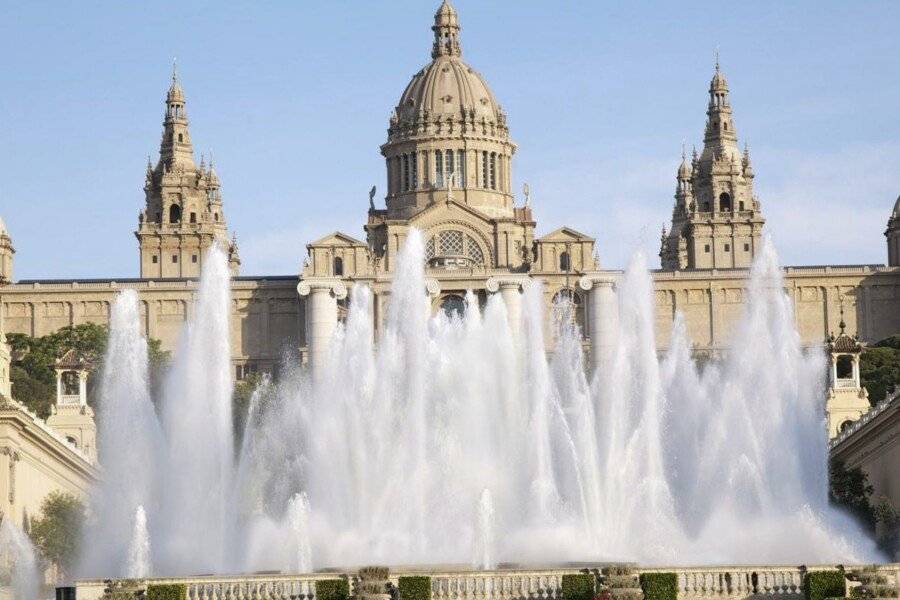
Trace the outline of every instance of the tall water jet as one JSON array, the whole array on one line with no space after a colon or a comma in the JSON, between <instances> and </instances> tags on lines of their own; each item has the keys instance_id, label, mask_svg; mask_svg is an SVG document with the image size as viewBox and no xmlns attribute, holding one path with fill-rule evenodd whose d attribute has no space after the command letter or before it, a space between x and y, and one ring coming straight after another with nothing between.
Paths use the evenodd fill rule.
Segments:
<instances>
[{"instance_id":1,"label":"tall water jet","mask_svg":"<svg viewBox=\"0 0 900 600\"><path fill-rule=\"evenodd\" d=\"M473 566L477 569L490 570L495 568L495 541L493 500L489 489L485 487L479 499L476 518L474 559Z\"/></svg>"},{"instance_id":2,"label":"tall water jet","mask_svg":"<svg viewBox=\"0 0 900 600\"><path fill-rule=\"evenodd\" d=\"M124 575L128 567L124 559L127 554L129 539L122 533L131 531L136 507L143 506L152 509L156 507L156 498L161 482L158 478L165 468L166 459L163 438L150 396L149 386L147 342L141 331L141 316L138 295L134 290L125 290L117 295L111 311L109 340L103 365L100 389L98 440L104 475L91 494L92 513L97 516L85 527L86 553L82 561L81 571L92 576Z\"/></svg>"},{"instance_id":3,"label":"tall water jet","mask_svg":"<svg viewBox=\"0 0 900 600\"><path fill-rule=\"evenodd\" d=\"M287 514L291 536L291 546L295 560L287 567L299 573L312 572L312 554L310 544L310 510L308 498L305 493L294 494L289 504Z\"/></svg>"},{"instance_id":4,"label":"tall water jet","mask_svg":"<svg viewBox=\"0 0 900 600\"><path fill-rule=\"evenodd\" d=\"M143 506L138 506L135 512L133 531L128 553L128 558L126 578L136 579L149 577L152 573L150 543L146 514Z\"/></svg>"},{"instance_id":5,"label":"tall water jet","mask_svg":"<svg viewBox=\"0 0 900 600\"><path fill-rule=\"evenodd\" d=\"M174 365L166 383L163 407L163 421L168 443L168 456L165 492L160 498L164 533L157 546L162 552L160 566L168 572L221 571L231 567L226 559L229 545L229 510L231 505L234 462L230 330L230 278L227 256L217 245L213 245L205 256L198 292L174 356Z\"/></svg>"},{"instance_id":6,"label":"tall water jet","mask_svg":"<svg viewBox=\"0 0 900 600\"><path fill-rule=\"evenodd\" d=\"M0 568L8 574L12 588L12 600L36 600L39 596L39 591L41 587L41 575L38 568L35 550L28 537L10 518L4 518L0 524Z\"/></svg>"}]
</instances>

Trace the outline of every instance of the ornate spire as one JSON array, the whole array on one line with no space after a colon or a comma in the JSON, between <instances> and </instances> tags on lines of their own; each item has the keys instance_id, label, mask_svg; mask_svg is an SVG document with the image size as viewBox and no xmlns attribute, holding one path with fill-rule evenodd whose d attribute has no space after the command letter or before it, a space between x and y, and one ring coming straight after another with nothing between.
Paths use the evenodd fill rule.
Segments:
<instances>
[{"instance_id":1,"label":"ornate spire","mask_svg":"<svg viewBox=\"0 0 900 600\"><path fill-rule=\"evenodd\" d=\"M704 138L703 158L708 160L723 155L731 160L738 151L736 133L732 119L732 110L730 105L728 85L724 74L721 70L717 51L716 56L715 71L710 83L706 126Z\"/></svg>"},{"instance_id":2,"label":"ornate spire","mask_svg":"<svg viewBox=\"0 0 900 600\"><path fill-rule=\"evenodd\" d=\"M459 25L458 14L448 0L444 0L435 14L435 21L432 29L434 33L434 41L432 53L432 58L437 58L440 56L461 56L461 49L459 39L460 26Z\"/></svg>"},{"instance_id":3,"label":"ornate spire","mask_svg":"<svg viewBox=\"0 0 900 600\"><path fill-rule=\"evenodd\" d=\"M194 165L190 135L188 129L188 121L185 108L185 99L183 90L178 79L176 67L173 60L172 81L167 93L163 135L160 150L160 159L163 166L171 171L177 166L194 169Z\"/></svg>"}]
</instances>

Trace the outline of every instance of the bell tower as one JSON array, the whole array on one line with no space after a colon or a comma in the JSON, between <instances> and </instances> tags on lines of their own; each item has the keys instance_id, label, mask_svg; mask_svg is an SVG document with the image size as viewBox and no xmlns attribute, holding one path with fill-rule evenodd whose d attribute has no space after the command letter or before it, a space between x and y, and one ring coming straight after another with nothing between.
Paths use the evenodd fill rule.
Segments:
<instances>
[{"instance_id":1,"label":"bell tower","mask_svg":"<svg viewBox=\"0 0 900 600\"><path fill-rule=\"evenodd\" d=\"M166 96L163 130L158 163L154 166L148 157L144 189L145 193L145 207L139 215L139 225L135 234L139 242L141 278L199 278L205 251L216 242L228 253L232 274L238 274L240 263L236 241L229 238L220 192L220 184L210 156L209 165L202 158L199 167L195 164L185 105L185 95L173 67L172 81Z\"/></svg>"},{"instance_id":2,"label":"bell tower","mask_svg":"<svg viewBox=\"0 0 900 600\"><path fill-rule=\"evenodd\" d=\"M698 155L695 149L689 164L683 152L676 178L677 182L671 229L663 232L660 254L662 268L671 270L749 267L758 248L764 220L759 203L753 192L753 176L749 148L745 146L743 153L739 150L726 79L720 68L717 57L714 75L710 83L703 151Z\"/></svg>"},{"instance_id":3,"label":"bell tower","mask_svg":"<svg viewBox=\"0 0 900 600\"><path fill-rule=\"evenodd\" d=\"M13 280L13 258L15 251L11 240L2 217L0 217L0 285L11 283Z\"/></svg>"},{"instance_id":4,"label":"bell tower","mask_svg":"<svg viewBox=\"0 0 900 600\"><path fill-rule=\"evenodd\" d=\"M74 349L69 349L54 365L57 381L57 394L55 403L51 408L51 414L47 420L47 424L85 455L93 463L97 462L96 429L93 410L87 403L87 381L92 365L84 360Z\"/></svg>"},{"instance_id":5,"label":"bell tower","mask_svg":"<svg viewBox=\"0 0 900 600\"><path fill-rule=\"evenodd\" d=\"M860 357L864 349L858 338L847 334L843 313L843 306L841 306L840 334L836 337L833 335L829 337L827 345L830 357L829 387L826 402L827 423L829 438L834 438L853 422L868 412L870 406L867 390L862 386L860 376Z\"/></svg>"},{"instance_id":6,"label":"bell tower","mask_svg":"<svg viewBox=\"0 0 900 600\"><path fill-rule=\"evenodd\" d=\"M889 219L885 233L887 239L888 253L888 266L900 267L900 196L898 196L891 215Z\"/></svg>"}]
</instances>

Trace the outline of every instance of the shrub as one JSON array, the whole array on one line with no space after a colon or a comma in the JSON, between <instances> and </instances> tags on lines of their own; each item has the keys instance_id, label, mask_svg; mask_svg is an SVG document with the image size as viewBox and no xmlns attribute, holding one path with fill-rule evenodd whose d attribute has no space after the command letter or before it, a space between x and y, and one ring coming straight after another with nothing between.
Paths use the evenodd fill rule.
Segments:
<instances>
[{"instance_id":1,"label":"shrub","mask_svg":"<svg viewBox=\"0 0 900 600\"><path fill-rule=\"evenodd\" d=\"M398 581L398 585L400 600L431 600L431 578L427 576L410 576L406 577L399 577Z\"/></svg>"},{"instance_id":2,"label":"shrub","mask_svg":"<svg viewBox=\"0 0 900 600\"><path fill-rule=\"evenodd\" d=\"M349 596L349 581L345 578L338 579L318 580L315 584L316 600L348 600Z\"/></svg>"},{"instance_id":3,"label":"shrub","mask_svg":"<svg viewBox=\"0 0 900 600\"><path fill-rule=\"evenodd\" d=\"M645 600L676 600L678 592L677 574L669 572L661 573L645 573L640 575L640 584L644 594Z\"/></svg>"},{"instance_id":4,"label":"shrub","mask_svg":"<svg viewBox=\"0 0 900 600\"><path fill-rule=\"evenodd\" d=\"M187 588L185 584L159 584L157 585L151 584L147 586L146 597L147 600L186 600L187 596Z\"/></svg>"},{"instance_id":5,"label":"shrub","mask_svg":"<svg viewBox=\"0 0 900 600\"><path fill-rule=\"evenodd\" d=\"M844 597L846 592L844 573L838 570L826 570L822 571L814 571L806 573L804 584L804 592L806 600L824 600L835 597Z\"/></svg>"},{"instance_id":6,"label":"shrub","mask_svg":"<svg viewBox=\"0 0 900 600\"><path fill-rule=\"evenodd\" d=\"M594 579L593 575L581 573L583 574L569 574L563 575L562 579L561 596L562 600L592 600L594 593Z\"/></svg>"}]
</instances>

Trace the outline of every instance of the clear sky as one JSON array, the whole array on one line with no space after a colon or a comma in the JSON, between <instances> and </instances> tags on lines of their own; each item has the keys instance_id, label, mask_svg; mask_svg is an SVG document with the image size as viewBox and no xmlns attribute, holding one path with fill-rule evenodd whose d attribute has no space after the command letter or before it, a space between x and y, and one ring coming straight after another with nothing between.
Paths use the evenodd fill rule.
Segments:
<instances>
[{"instance_id":1,"label":"clear sky","mask_svg":"<svg viewBox=\"0 0 900 600\"><path fill-rule=\"evenodd\" d=\"M361 238L371 185L384 191L384 164L377 147L385 141L388 117L410 77L429 60L432 16L439 0L342 0L275 2L3 2L0 30L0 210L16 245L16 277L135 277L138 271L136 228L148 153L156 160L172 58L177 55L196 152L213 150L230 229L237 232L245 274L297 274L311 240L338 229ZM604 267L621 267L635 249L645 249L656 266L660 226L670 218L682 142L700 145L715 48L720 45L740 142L750 141L756 188L770 232L787 264L884 263L886 255L884 228L900 186L900 2L621 2L525 0L454 0L461 17L463 58L484 75L509 116L510 132L520 148L514 160L514 189L529 182L540 233L565 224L593 236Z\"/></svg>"}]
</instances>

